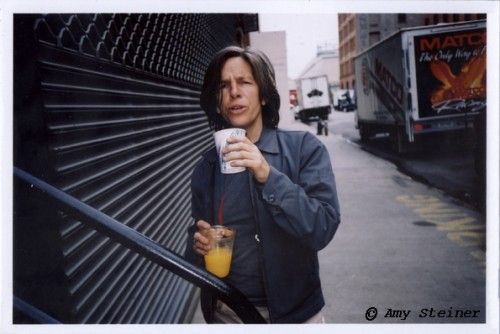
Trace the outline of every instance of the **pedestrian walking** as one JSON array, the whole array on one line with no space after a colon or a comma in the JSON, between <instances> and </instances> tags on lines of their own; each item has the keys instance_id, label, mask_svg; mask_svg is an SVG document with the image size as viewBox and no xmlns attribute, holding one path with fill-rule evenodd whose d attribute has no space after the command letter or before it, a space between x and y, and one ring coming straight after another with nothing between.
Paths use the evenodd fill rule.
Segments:
<instances>
[{"instance_id":1,"label":"pedestrian walking","mask_svg":"<svg viewBox=\"0 0 500 334\"><path fill-rule=\"evenodd\" d=\"M211 128L216 131L229 128L245 129L246 136L229 137L222 151L224 162L233 167L244 167L244 171L231 174L222 174L217 149L206 151L194 170L191 181L193 225L189 229L187 258L201 267L210 249L209 232L212 225L224 225L236 232L229 273L223 279L244 293L269 323L304 323L325 322L321 310L325 304L320 281L317 253L331 241L340 222L340 213L333 170L327 149L314 135L308 132L282 130L278 128L280 99L276 88L274 70L267 57L259 51L232 46L223 49L215 55L206 72L200 98L200 103L208 118ZM238 323L239 319L232 310L221 302L201 301L207 322L222 323Z\"/></svg>"}]
</instances>

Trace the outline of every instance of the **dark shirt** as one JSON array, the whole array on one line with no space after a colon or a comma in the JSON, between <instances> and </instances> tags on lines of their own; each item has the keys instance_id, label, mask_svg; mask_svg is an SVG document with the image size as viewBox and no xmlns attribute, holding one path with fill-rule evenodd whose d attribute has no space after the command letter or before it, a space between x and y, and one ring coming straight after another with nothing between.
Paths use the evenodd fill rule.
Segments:
<instances>
[{"instance_id":1,"label":"dark shirt","mask_svg":"<svg viewBox=\"0 0 500 334\"><path fill-rule=\"evenodd\" d=\"M233 254L231 265L230 274L225 280L243 292L252 303L259 306L266 306L266 300L263 281L263 277L257 240L256 224L250 195L249 174L248 170L240 173L230 174L225 174L217 173L215 177L215 182L223 185L215 195L214 216L220 218L219 209L221 205L221 198L224 197L223 214L223 221L218 221L217 223L233 228L236 232Z\"/></svg>"}]
</instances>

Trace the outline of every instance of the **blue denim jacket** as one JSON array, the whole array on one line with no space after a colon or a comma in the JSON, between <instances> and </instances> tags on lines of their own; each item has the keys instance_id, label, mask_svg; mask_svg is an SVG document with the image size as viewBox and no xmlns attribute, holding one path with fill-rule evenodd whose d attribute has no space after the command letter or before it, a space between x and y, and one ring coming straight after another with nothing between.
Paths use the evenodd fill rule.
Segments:
<instances>
[{"instance_id":1,"label":"blue denim jacket","mask_svg":"<svg viewBox=\"0 0 500 334\"><path fill-rule=\"evenodd\" d=\"M320 311L325 304L321 288L317 252L326 246L332 239L340 222L340 215L334 175L327 149L315 136L307 132L264 128L257 146L271 167L269 177L265 184L260 184L250 175L250 189L257 227L261 258L264 270L264 280L271 322L276 323L302 323ZM202 159L196 166L192 176L192 215L195 221L201 219L213 223L213 191L222 185L213 184L213 174L219 171L217 155L214 147L204 154ZM195 224L190 227L188 244L192 245L192 238L196 228ZM202 259L187 248L187 259Z\"/></svg>"}]
</instances>

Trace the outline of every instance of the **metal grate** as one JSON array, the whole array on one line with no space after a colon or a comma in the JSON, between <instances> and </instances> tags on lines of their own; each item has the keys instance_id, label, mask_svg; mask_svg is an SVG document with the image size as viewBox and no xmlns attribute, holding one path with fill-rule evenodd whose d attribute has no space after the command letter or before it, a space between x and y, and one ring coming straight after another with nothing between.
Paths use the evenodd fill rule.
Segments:
<instances>
[{"instance_id":1,"label":"metal grate","mask_svg":"<svg viewBox=\"0 0 500 334\"><path fill-rule=\"evenodd\" d=\"M125 66L126 68L154 74L198 85L202 84L205 67L213 52L235 41L235 30L237 26L237 15L169 14L102 14L56 15L52 14L43 16L36 21L35 26L36 36L38 40L54 46Z\"/></svg>"},{"instance_id":2,"label":"metal grate","mask_svg":"<svg viewBox=\"0 0 500 334\"><path fill-rule=\"evenodd\" d=\"M179 254L183 254L187 226L191 223L189 181L192 170L200 154L211 146L211 133L198 101L204 71L212 55L223 46L235 43L238 15L168 14L95 14L61 15L52 14L38 16L34 22L34 33L38 49L37 64L40 80L40 93L46 138L42 138L48 153L47 166L53 179L49 180L63 190ZM175 323L184 321L194 290L192 285L78 222L68 219L59 212L60 249L64 259L63 271L68 281L67 287L71 302L72 321L80 323Z\"/></svg>"}]
</instances>

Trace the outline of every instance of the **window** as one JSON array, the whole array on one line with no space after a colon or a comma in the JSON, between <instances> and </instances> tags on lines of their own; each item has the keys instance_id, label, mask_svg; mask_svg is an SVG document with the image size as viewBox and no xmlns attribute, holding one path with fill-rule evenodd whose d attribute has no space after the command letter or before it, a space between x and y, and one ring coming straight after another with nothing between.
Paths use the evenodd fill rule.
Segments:
<instances>
[{"instance_id":1,"label":"window","mask_svg":"<svg viewBox=\"0 0 500 334\"><path fill-rule=\"evenodd\" d=\"M430 23L430 19L429 18L425 18L424 23L425 25L429 25Z\"/></svg>"},{"instance_id":2,"label":"window","mask_svg":"<svg viewBox=\"0 0 500 334\"><path fill-rule=\"evenodd\" d=\"M407 17L406 19L406 14L398 14L398 23L402 24L406 23Z\"/></svg>"},{"instance_id":3,"label":"window","mask_svg":"<svg viewBox=\"0 0 500 334\"><path fill-rule=\"evenodd\" d=\"M439 23L439 14L434 14L433 17L433 23L435 24Z\"/></svg>"},{"instance_id":4,"label":"window","mask_svg":"<svg viewBox=\"0 0 500 334\"><path fill-rule=\"evenodd\" d=\"M453 21L456 22L460 21L460 15L458 14L453 14Z\"/></svg>"},{"instance_id":5,"label":"window","mask_svg":"<svg viewBox=\"0 0 500 334\"><path fill-rule=\"evenodd\" d=\"M376 31L374 32L370 32L369 35L369 46L370 46L376 43L380 40L380 32Z\"/></svg>"},{"instance_id":6,"label":"window","mask_svg":"<svg viewBox=\"0 0 500 334\"><path fill-rule=\"evenodd\" d=\"M485 14L478 14L477 17L479 19L486 19L487 15Z\"/></svg>"},{"instance_id":7,"label":"window","mask_svg":"<svg viewBox=\"0 0 500 334\"><path fill-rule=\"evenodd\" d=\"M443 22L446 23L448 22L448 16L450 15L446 14L444 14L442 15L443 19Z\"/></svg>"},{"instance_id":8,"label":"window","mask_svg":"<svg viewBox=\"0 0 500 334\"><path fill-rule=\"evenodd\" d=\"M470 21L471 19L471 14L465 14L464 17L465 22L466 21Z\"/></svg>"},{"instance_id":9,"label":"window","mask_svg":"<svg viewBox=\"0 0 500 334\"><path fill-rule=\"evenodd\" d=\"M380 14L368 14L369 22L371 28L376 27L380 26L379 25L380 18Z\"/></svg>"}]
</instances>

